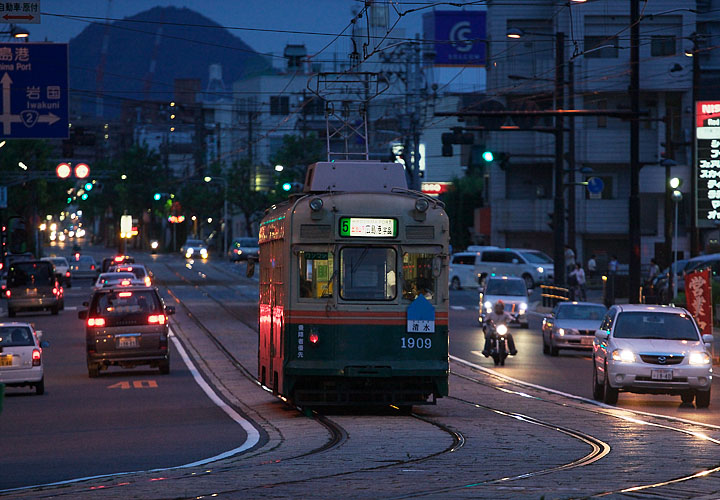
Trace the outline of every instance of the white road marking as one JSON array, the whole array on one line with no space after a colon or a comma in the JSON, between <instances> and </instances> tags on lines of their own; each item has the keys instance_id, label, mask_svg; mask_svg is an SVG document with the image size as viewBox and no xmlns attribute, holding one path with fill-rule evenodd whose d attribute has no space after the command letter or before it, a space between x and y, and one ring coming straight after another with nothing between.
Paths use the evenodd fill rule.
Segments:
<instances>
[{"instance_id":1,"label":"white road marking","mask_svg":"<svg viewBox=\"0 0 720 500\"><path fill-rule=\"evenodd\" d=\"M462 306L450 306L450 309L453 310L466 310L466 307Z\"/></svg>"},{"instance_id":2,"label":"white road marking","mask_svg":"<svg viewBox=\"0 0 720 500\"><path fill-rule=\"evenodd\" d=\"M73 311L78 309L78 307L76 306L68 306L64 307L64 310L68 310Z\"/></svg>"},{"instance_id":3,"label":"white road marking","mask_svg":"<svg viewBox=\"0 0 720 500\"><path fill-rule=\"evenodd\" d=\"M504 375L499 372L479 365L458 357L450 355L450 359L464 365L516 384L527 387L544 391L570 399L591 404L597 406L608 409L612 409L650 417L663 419L693 425L720 430L720 425L716 425L682 418L648 412L610 405L591 399L560 391L544 386L527 382L511 377Z\"/></svg>"},{"instance_id":4,"label":"white road marking","mask_svg":"<svg viewBox=\"0 0 720 500\"><path fill-rule=\"evenodd\" d=\"M259 442L260 434L254 426L223 401L204 380L188 355L181 343L177 339L171 329L171 338L191 374L196 382L210 399L214 403L224 411L228 416L245 430L247 437L245 441L241 446L214 456L187 464L179 466L136 471L104 474L30 486L0 490L0 493L19 491L42 487L57 486L98 479L124 476L133 474L152 473L188 468L204 465L236 455L253 447Z\"/></svg>"}]
</instances>

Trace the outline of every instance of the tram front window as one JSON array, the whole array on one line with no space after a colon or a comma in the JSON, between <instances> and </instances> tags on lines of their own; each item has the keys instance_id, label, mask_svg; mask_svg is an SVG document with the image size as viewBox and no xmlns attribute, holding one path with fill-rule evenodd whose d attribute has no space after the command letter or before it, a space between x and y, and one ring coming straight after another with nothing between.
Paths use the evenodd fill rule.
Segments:
<instances>
[{"instance_id":1,"label":"tram front window","mask_svg":"<svg viewBox=\"0 0 720 500\"><path fill-rule=\"evenodd\" d=\"M403 286L402 295L404 299L413 300L420 294L424 295L428 300L432 301L435 293L435 278L433 274L433 264L436 254L428 253L413 253L407 252L403 254Z\"/></svg>"},{"instance_id":2,"label":"tram front window","mask_svg":"<svg viewBox=\"0 0 720 500\"><path fill-rule=\"evenodd\" d=\"M333 269L333 252L299 251L299 281L300 287L299 294L300 298L324 298L331 297L333 293L332 282L333 277L332 273Z\"/></svg>"},{"instance_id":3,"label":"tram front window","mask_svg":"<svg viewBox=\"0 0 720 500\"><path fill-rule=\"evenodd\" d=\"M363 248L353 247L346 247L341 250L340 257L340 296L346 300L393 300L396 295L397 272L396 267L396 251L392 248L367 247Z\"/></svg>"}]
</instances>

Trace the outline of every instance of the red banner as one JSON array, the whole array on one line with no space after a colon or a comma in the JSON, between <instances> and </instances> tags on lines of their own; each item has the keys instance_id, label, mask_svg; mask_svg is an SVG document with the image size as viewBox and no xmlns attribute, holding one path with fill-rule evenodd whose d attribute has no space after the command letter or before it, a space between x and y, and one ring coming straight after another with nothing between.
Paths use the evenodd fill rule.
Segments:
<instances>
[{"instance_id":1,"label":"red banner","mask_svg":"<svg viewBox=\"0 0 720 500\"><path fill-rule=\"evenodd\" d=\"M709 268L705 268L685 275L685 288L687 307L688 311L692 314L699 327L701 334L712 334L712 327L713 323L712 314L712 303L711 286L710 281L711 277Z\"/></svg>"}]
</instances>

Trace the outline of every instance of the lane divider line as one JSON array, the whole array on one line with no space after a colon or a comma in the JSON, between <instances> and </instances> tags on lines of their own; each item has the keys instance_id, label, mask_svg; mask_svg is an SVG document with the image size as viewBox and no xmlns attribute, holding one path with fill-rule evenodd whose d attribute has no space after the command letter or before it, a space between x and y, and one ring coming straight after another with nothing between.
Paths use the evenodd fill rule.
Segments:
<instances>
[{"instance_id":1,"label":"lane divider line","mask_svg":"<svg viewBox=\"0 0 720 500\"><path fill-rule=\"evenodd\" d=\"M217 394L203 378L179 340L171 329L171 339L196 383L214 404L221 408L229 417L243 428L247 436L243 444L233 449L205 459L198 460L194 462L178 466L123 472L103 474L35 485L0 490L0 495L11 492L60 486L87 481L138 474L148 474L190 468L204 465L231 457L252 448L259 442L260 434L254 426L220 398Z\"/></svg>"},{"instance_id":2,"label":"lane divider line","mask_svg":"<svg viewBox=\"0 0 720 500\"><path fill-rule=\"evenodd\" d=\"M623 411L643 416L662 419L716 430L720 430L720 425L710 424L683 418L631 409L611 405L588 398L564 392L544 386L520 380L500 373L496 371L471 362L462 358L451 355L448 357L457 363L518 385L539 390L577 401L583 402L607 409Z\"/></svg>"}]
</instances>

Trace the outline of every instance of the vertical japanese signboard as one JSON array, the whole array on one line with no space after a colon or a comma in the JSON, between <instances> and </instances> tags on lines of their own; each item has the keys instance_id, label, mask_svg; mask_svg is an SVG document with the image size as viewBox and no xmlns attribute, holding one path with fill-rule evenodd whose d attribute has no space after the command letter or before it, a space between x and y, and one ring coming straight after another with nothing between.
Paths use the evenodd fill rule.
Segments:
<instances>
[{"instance_id":1,"label":"vertical japanese signboard","mask_svg":"<svg viewBox=\"0 0 720 500\"><path fill-rule=\"evenodd\" d=\"M710 268L705 268L685 275L685 288L687 307L688 311L692 314L699 327L701 334L712 334L713 319L712 314L712 299L710 279L711 274Z\"/></svg>"},{"instance_id":2,"label":"vertical japanese signboard","mask_svg":"<svg viewBox=\"0 0 720 500\"><path fill-rule=\"evenodd\" d=\"M2 90L2 112L0 116L0 139L22 138L68 138L68 45L48 43L0 43L0 83Z\"/></svg>"},{"instance_id":3,"label":"vertical japanese signboard","mask_svg":"<svg viewBox=\"0 0 720 500\"><path fill-rule=\"evenodd\" d=\"M703 227L714 227L714 221L720 221L720 101L697 101L696 106L696 142L697 202L698 226Z\"/></svg>"}]
</instances>

